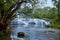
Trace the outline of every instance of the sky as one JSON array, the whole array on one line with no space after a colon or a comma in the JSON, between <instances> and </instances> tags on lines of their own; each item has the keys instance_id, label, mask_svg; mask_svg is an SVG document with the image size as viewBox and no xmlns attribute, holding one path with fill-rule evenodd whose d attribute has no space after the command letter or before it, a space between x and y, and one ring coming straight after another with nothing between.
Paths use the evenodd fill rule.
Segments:
<instances>
[{"instance_id":1,"label":"sky","mask_svg":"<svg viewBox=\"0 0 60 40\"><path fill-rule=\"evenodd\" d=\"M38 8L42 7L41 8L49 6L47 7L54 7L53 2L52 4L52 0L47 0L45 4L45 1L43 0L38 0L40 1L38 5L37 6ZM42 4L41 6L41 1L43 3L44 2L43 6Z\"/></svg>"},{"instance_id":2,"label":"sky","mask_svg":"<svg viewBox=\"0 0 60 40\"><path fill-rule=\"evenodd\" d=\"M47 0L47 2L46 6L54 7L52 1L53 0Z\"/></svg>"}]
</instances>

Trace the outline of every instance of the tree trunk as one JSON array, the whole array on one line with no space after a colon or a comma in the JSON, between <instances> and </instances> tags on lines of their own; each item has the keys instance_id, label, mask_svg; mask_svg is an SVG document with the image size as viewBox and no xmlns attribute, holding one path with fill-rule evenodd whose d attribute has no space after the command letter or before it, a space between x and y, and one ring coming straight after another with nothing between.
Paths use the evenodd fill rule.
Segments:
<instances>
[{"instance_id":1,"label":"tree trunk","mask_svg":"<svg viewBox=\"0 0 60 40\"><path fill-rule=\"evenodd\" d=\"M7 26L7 23L3 21L5 21L6 20L1 20L0 23L0 31L5 31Z\"/></svg>"}]
</instances>

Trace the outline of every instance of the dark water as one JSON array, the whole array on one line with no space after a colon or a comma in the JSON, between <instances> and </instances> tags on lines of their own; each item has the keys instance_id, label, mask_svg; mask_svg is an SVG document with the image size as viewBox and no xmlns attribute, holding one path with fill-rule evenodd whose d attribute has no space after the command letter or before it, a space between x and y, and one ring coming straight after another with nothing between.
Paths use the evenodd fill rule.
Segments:
<instances>
[{"instance_id":1,"label":"dark water","mask_svg":"<svg viewBox=\"0 0 60 40\"><path fill-rule=\"evenodd\" d=\"M46 28L33 27L28 27L18 26L20 25L16 26L17 27L14 26L11 30L11 37L10 35L11 39L12 40L60 40L60 34L56 29ZM25 33L25 37L23 38L21 38L17 37L17 33L19 32L24 32Z\"/></svg>"}]
</instances>

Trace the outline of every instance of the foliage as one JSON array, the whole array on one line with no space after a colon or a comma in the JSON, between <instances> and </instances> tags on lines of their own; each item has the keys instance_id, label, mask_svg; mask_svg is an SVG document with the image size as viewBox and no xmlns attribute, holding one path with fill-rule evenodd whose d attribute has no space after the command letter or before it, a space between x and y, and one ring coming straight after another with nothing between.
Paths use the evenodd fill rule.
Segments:
<instances>
[{"instance_id":1,"label":"foliage","mask_svg":"<svg viewBox=\"0 0 60 40\"><path fill-rule=\"evenodd\" d=\"M36 9L32 15L32 17L38 18L42 18L43 19L44 18L53 20L55 18L56 14L55 12L56 12L55 8L47 7L43 7L45 8L38 8L37 11Z\"/></svg>"},{"instance_id":2,"label":"foliage","mask_svg":"<svg viewBox=\"0 0 60 40\"><path fill-rule=\"evenodd\" d=\"M40 1L38 0L0 0L0 31L3 30L5 30L7 27L9 23L16 15L16 13L18 10L19 8L25 15L25 12L27 16L27 13L31 13L32 11L32 9L28 7L27 6L25 7L25 6L28 2L29 3L32 5L32 8ZM22 10L21 7L21 6L24 5L24 7ZM24 3L25 3L25 4L24 4Z\"/></svg>"},{"instance_id":3,"label":"foliage","mask_svg":"<svg viewBox=\"0 0 60 40\"><path fill-rule=\"evenodd\" d=\"M26 16L24 17L29 16L32 14L33 9L27 6L26 5L23 9L19 10L18 11L19 14L18 15L24 14L23 17Z\"/></svg>"},{"instance_id":4,"label":"foliage","mask_svg":"<svg viewBox=\"0 0 60 40\"><path fill-rule=\"evenodd\" d=\"M32 2L35 2L36 0L0 0L0 32L1 30L5 30L7 27L10 21L16 16L16 13L15 13L17 10L20 9L21 6L23 3L31 3L32 4ZM38 1L38 0L37 1Z\"/></svg>"},{"instance_id":5,"label":"foliage","mask_svg":"<svg viewBox=\"0 0 60 40\"><path fill-rule=\"evenodd\" d=\"M41 4L40 6L41 6L46 3L46 0L43 0L43 1L39 0L39 1L36 1L36 0L33 2L32 3L24 3L25 5L23 5L25 7L21 8L22 9L17 11L18 13L21 13L19 15L21 15L22 13L24 14L23 17L31 17L32 14L33 14L33 12L35 12L34 10L35 10L35 8L37 8L38 6L37 6L39 3ZM43 3L42 5L41 3ZM44 2L43 1L44 1ZM41 3L40 2L41 2Z\"/></svg>"},{"instance_id":6,"label":"foliage","mask_svg":"<svg viewBox=\"0 0 60 40\"><path fill-rule=\"evenodd\" d=\"M0 36L1 38L4 34L3 31L0 31Z\"/></svg>"},{"instance_id":7,"label":"foliage","mask_svg":"<svg viewBox=\"0 0 60 40\"><path fill-rule=\"evenodd\" d=\"M8 34L7 34L2 31L0 31L0 40L11 40Z\"/></svg>"},{"instance_id":8,"label":"foliage","mask_svg":"<svg viewBox=\"0 0 60 40\"><path fill-rule=\"evenodd\" d=\"M15 16L15 13L14 12L16 10L16 8L18 8L18 6L15 5L18 5L19 3L22 3L23 1L17 3L13 3L14 2L13 0L0 0L0 32L1 30L5 30L8 25L7 24L8 24L8 21L10 21L11 18L12 18L13 16ZM15 6L17 7L15 8ZM14 8L14 9L13 8ZM12 10L13 9L13 10Z\"/></svg>"},{"instance_id":9,"label":"foliage","mask_svg":"<svg viewBox=\"0 0 60 40\"><path fill-rule=\"evenodd\" d=\"M55 22L60 23L60 0L52 0L56 10L57 10L57 16L55 17L58 17L54 19L57 21Z\"/></svg>"},{"instance_id":10,"label":"foliage","mask_svg":"<svg viewBox=\"0 0 60 40\"><path fill-rule=\"evenodd\" d=\"M50 28L48 27L52 28L56 28L60 29L60 24L52 24L50 25L46 25L47 28Z\"/></svg>"}]
</instances>

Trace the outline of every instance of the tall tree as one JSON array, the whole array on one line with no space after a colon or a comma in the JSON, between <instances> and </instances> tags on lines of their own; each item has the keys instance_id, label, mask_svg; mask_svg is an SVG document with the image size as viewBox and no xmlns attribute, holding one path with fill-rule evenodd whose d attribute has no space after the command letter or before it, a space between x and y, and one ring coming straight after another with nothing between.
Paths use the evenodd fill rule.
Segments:
<instances>
[{"instance_id":1,"label":"tall tree","mask_svg":"<svg viewBox=\"0 0 60 40\"><path fill-rule=\"evenodd\" d=\"M58 19L56 19L59 24L60 22L60 0L52 0L57 12L58 13L57 18Z\"/></svg>"},{"instance_id":2,"label":"tall tree","mask_svg":"<svg viewBox=\"0 0 60 40\"><path fill-rule=\"evenodd\" d=\"M16 11L21 7L22 3L28 3L26 2L31 3L36 0L0 0L0 30L5 30L7 28L8 24L8 23L15 15L15 11Z\"/></svg>"}]
</instances>

